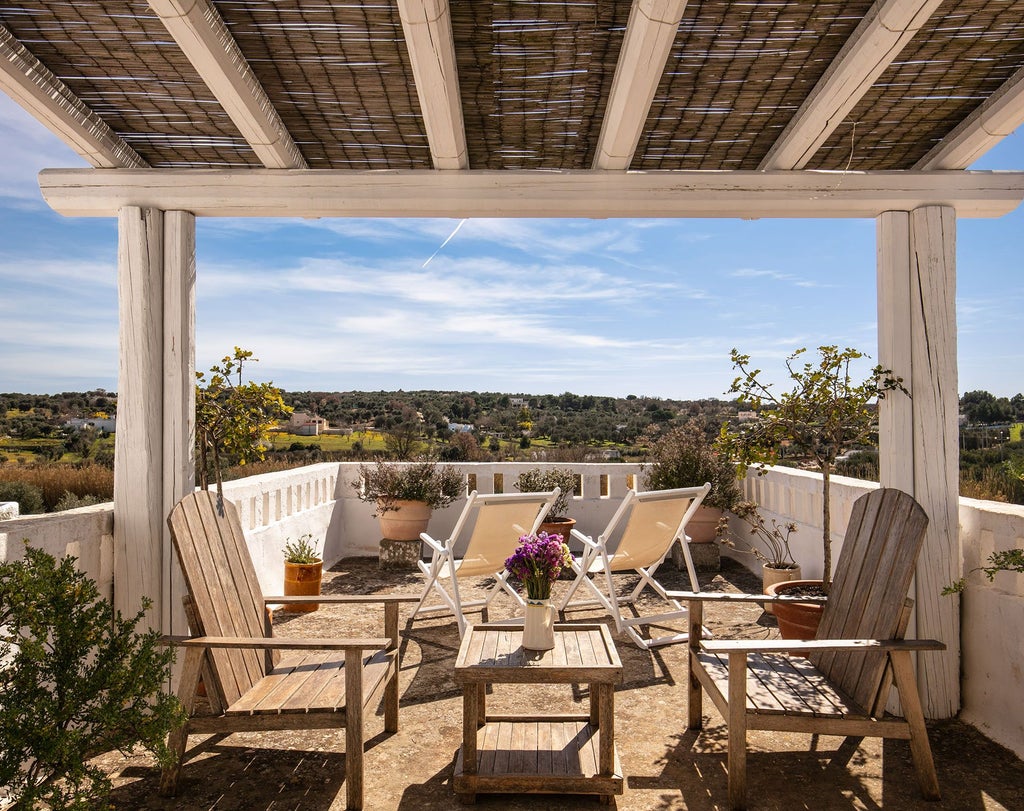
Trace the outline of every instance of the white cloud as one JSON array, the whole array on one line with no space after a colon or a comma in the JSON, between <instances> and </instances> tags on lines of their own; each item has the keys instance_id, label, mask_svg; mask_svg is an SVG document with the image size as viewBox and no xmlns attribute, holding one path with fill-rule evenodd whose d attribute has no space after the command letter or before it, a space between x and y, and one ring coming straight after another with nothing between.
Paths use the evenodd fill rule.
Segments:
<instances>
[{"instance_id":1,"label":"white cloud","mask_svg":"<svg viewBox=\"0 0 1024 811\"><path fill-rule=\"evenodd\" d=\"M44 206L38 186L37 174L42 168L61 167L81 167L88 164L9 97L0 92L0 155L4 156L0 164L0 196L8 197L32 207Z\"/></svg>"}]
</instances>

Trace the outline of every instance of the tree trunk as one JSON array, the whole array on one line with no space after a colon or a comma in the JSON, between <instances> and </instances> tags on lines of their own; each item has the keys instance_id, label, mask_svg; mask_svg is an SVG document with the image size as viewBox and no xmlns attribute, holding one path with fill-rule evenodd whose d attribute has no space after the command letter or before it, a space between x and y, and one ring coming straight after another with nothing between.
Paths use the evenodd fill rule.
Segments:
<instances>
[{"instance_id":1,"label":"tree trunk","mask_svg":"<svg viewBox=\"0 0 1024 811\"><path fill-rule=\"evenodd\" d=\"M823 589L826 595L829 593L831 582L832 561L831 544L830 497L830 465L827 461L822 463L823 485Z\"/></svg>"}]
</instances>

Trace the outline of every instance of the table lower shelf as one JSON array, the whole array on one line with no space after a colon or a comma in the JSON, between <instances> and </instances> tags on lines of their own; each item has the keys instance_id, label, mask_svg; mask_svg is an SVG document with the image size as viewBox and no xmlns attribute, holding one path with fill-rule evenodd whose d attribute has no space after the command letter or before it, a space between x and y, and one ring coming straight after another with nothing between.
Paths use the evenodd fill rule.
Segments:
<instances>
[{"instance_id":1,"label":"table lower shelf","mask_svg":"<svg viewBox=\"0 0 1024 811\"><path fill-rule=\"evenodd\" d=\"M464 773L463 750L459 751L454 773L454 788L459 794L532 792L539 793L621 794L623 790L623 777L618 755L614 753L614 768L612 774L601 774L599 770L599 748L600 730L585 720L574 721L533 719L528 721L490 721L478 731L477 773Z\"/></svg>"}]
</instances>

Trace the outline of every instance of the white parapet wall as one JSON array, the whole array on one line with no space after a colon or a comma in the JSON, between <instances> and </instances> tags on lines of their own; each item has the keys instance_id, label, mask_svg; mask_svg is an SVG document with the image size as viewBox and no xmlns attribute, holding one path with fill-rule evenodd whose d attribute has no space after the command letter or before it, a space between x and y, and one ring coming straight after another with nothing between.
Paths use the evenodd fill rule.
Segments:
<instances>
[{"instance_id":1,"label":"white parapet wall","mask_svg":"<svg viewBox=\"0 0 1024 811\"><path fill-rule=\"evenodd\" d=\"M50 514L28 515L0 521L0 561L21 560L24 556L25 542L50 554L59 560L69 554L77 559L77 567L96 582L101 596L111 601L113 592L113 503L107 503Z\"/></svg>"}]
</instances>

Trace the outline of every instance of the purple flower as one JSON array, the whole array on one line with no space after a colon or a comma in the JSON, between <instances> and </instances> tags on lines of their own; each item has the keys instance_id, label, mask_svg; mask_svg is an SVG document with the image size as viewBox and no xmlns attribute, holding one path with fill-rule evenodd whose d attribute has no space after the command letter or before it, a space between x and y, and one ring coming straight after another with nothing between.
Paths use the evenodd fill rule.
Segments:
<instances>
[{"instance_id":1,"label":"purple flower","mask_svg":"<svg viewBox=\"0 0 1024 811\"><path fill-rule=\"evenodd\" d=\"M511 579L524 584L529 599L549 599L552 584L564 569L570 565L571 557L568 546L564 543L561 536L542 532L537 535L525 535L520 537L518 546L513 555L506 559L505 568L509 571Z\"/></svg>"}]
</instances>

